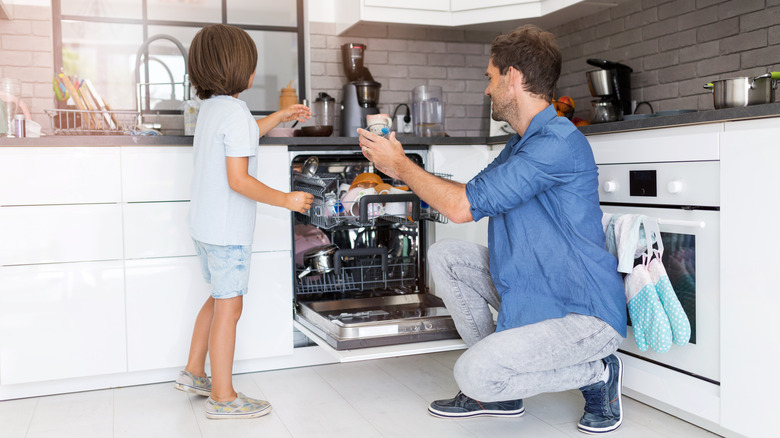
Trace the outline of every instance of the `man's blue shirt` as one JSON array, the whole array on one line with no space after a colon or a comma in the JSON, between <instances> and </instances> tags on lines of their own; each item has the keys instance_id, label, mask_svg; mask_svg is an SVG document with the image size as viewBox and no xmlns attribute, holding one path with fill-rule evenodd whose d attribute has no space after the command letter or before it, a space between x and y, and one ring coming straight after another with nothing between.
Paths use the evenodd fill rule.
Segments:
<instances>
[{"instance_id":1,"label":"man's blue shirt","mask_svg":"<svg viewBox=\"0 0 780 438\"><path fill-rule=\"evenodd\" d=\"M622 280L616 269L618 261L606 249L598 196L598 173L590 146L584 135L568 120L556 116L553 106L549 106L534 117L523 137L513 136L499 156L465 186L474 221L489 216L488 243L491 275L501 299L497 331L513 328L573 313L598 317L626 337L626 304Z\"/></svg>"}]
</instances>

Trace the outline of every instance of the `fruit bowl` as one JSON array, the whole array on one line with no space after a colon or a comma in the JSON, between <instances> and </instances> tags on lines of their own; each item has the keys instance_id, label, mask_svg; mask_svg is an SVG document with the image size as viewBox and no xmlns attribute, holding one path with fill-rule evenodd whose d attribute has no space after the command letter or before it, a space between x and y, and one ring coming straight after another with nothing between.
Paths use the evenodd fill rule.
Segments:
<instances>
[{"instance_id":1,"label":"fruit bowl","mask_svg":"<svg viewBox=\"0 0 780 438\"><path fill-rule=\"evenodd\" d=\"M552 101L555 108L559 116L567 117L570 121L572 119L574 112L574 108L573 103L570 99L568 102L561 99Z\"/></svg>"}]
</instances>

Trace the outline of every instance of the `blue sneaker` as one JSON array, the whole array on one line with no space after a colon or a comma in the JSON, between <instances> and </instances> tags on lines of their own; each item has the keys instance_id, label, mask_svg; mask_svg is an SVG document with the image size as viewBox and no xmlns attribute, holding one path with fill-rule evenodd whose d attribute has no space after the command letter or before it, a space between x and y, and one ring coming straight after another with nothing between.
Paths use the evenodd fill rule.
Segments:
<instances>
[{"instance_id":1,"label":"blue sneaker","mask_svg":"<svg viewBox=\"0 0 780 438\"><path fill-rule=\"evenodd\" d=\"M609 370L610 374L607 383L601 382L580 388L586 401L584 414L580 420L578 426L578 431L589 434L597 434L610 432L616 430L622 423L622 386L623 368L621 359L614 354L602 359Z\"/></svg>"},{"instance_id":2,"label":"blue sneaker","mask_svg":"<svg viewBox=\"0 0 780 438\"><path fill-rule=\"evenodd\" d=\"M438 417L449 418L465 418L481 416L514 417L518 417L524 414L524 408L522 399L508 401L492 402L481 402L471 398L459 391L455 398L444 400L438 400L431 403L428 409L430 414Z\"/></svg>"}]
</instances>

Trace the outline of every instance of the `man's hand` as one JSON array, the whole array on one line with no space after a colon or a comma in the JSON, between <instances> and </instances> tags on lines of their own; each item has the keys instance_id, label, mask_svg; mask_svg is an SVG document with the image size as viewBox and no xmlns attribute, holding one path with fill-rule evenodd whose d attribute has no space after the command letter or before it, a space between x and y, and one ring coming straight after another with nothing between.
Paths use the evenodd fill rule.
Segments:
<instances>
[{"instance_id":1,"label":"man's hand","mask_svg":"<svg viewBox=\"0 0 780 438\"><path fill-rule=\"evenodd\" d=\"M309 193L297 191L286 194L286 203L285 208L294 211L301 213L305 213L311 207L313 200L313 195Z\"/></svg>"},{"instance_id":2,"label":"man's hand","mask_svg":"<svg viewBox=\"0 0 780 438\"><path fill-rule=\"evenodd\" d=\"M374 164L377 169L383 173L394 179L401 179L398 173L399 167L407 158L404 152L402 144L395 138L395 132L391 132L388 138L381 137L366 130L358 128L359 142L363 155Z\"/></svg>"}]
</instances>

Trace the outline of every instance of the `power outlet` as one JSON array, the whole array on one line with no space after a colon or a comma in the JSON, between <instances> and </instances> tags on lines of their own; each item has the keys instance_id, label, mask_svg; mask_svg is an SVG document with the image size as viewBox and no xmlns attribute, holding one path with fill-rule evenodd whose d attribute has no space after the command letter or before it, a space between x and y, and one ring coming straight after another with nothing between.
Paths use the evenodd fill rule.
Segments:
<instances>
[{"instance_id":1,"label":"power outlet","mask_svg":"<svg viewBox=\"0 0 780 438\"><path fill-rule=\"evenodd\" d=\"M396 115L395 128L396 132L400 134L411 134L413 129L412 130L412 125L411 121L408 123L404 122L404 115Z\"/></svg>"}]
</instances>

